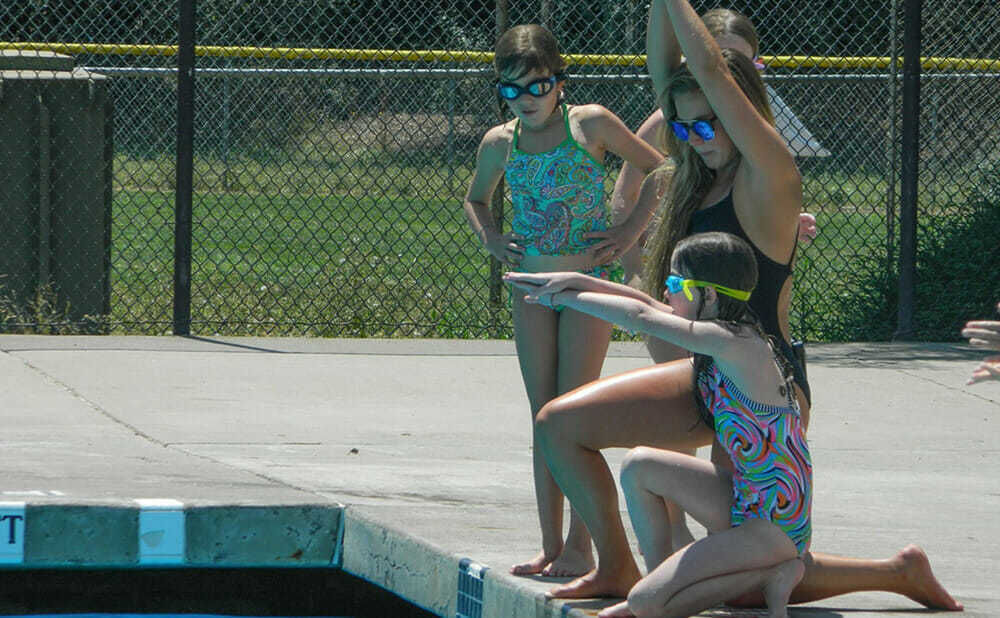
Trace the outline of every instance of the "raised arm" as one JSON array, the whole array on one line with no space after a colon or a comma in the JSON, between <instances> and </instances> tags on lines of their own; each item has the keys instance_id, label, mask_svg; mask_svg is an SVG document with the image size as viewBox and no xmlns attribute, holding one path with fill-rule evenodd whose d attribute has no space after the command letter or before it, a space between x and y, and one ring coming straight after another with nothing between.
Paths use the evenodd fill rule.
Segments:
<instances>
[{"instance_id":1,"label":"raised arm","mask_svg":"<svg viewBox=\"0 0 1000 618\"><path fill-rule=\"evenodd\" d=\"M681 63L681 50L678 40L670 23L669 16L664 5L658 0L651 0L649 18L647 24L646 43L647 59L646 57L647 70L651 78L654 89L654 94L658 102L660 96L664 93L670 73Z\"/></svg>"},{"instance_id":2,"label":"raised arm","mask_svg":"<svg viewBox=\"0 0 1000 618\"><path fill-rule=\"evenodd\" d=\"M666 13L668 29L672 29L688 67L729 136L752 171L751 176L761 191L755 197L766 196L784 198L775 193L801 190L794 159L781 136L769 122L759 114L730 73L718 45L687 0L653 0L652 5L662 10L651 10L650 22ZM795 210L793 216L798 216L801 198L778 200L782 205ZM660 26L658 32L666 29Z\"/></svg>"}]
</instances>

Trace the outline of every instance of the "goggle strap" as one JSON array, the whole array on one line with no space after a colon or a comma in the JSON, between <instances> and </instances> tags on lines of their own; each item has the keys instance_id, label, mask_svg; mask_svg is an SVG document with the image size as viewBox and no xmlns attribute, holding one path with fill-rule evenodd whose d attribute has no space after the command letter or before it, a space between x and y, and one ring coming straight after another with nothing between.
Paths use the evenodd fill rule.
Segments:
<instances>
[{"instance_id":1,"label":"goggle strap","mask_svg":"<svg viewBox=\"0 0 1000 618\"><path fill-rule=\"evenodd\" d=\"M742 301L748 301L751 295L752 290L748 291L738 290L717 284L695 280L684 280L685 291L689 301L693 299L689 292L688 286L710 287L714 289L719 293L723 294Z\"/></svg>"},{"instance_id":2,"label":"goggle strap","mask_svg":"<svg viewBox=\"0 0 1000 618\"><path fill-rule=\"evenodd\" d=\"M671 275L664 284L674 293L683 290L685 296L689 301L693 301L693 295L690 290L690 287L710 287L714 289L719 293L732 297L738 300L745 301L749 300L752 291L746 291L738 290L717 284L708 282L690 279L682 279L675 275ZM669 283L672 279L680 282L680 289L675 290L676 286Z\"/></svg>"}]
</instances>

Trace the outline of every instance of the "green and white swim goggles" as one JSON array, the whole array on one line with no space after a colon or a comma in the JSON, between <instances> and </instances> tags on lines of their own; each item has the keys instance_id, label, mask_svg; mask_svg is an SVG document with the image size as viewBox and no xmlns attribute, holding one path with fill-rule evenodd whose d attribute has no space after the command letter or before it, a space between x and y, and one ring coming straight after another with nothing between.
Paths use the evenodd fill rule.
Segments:
<instances>
[{"instance_id":1,"label":"green and white swim goggles","mask_svg":"<svg viewBox=\"0 0 1000 618\"><path fill-rule=\"evenodd\" d=\"M718 293L723 294L742 301L747 301L750 297L752 291L745 291L733 289L728 287L713 283L691 279L687 279L675 274L670 274L665 281L666 287L673 295L683 290L684 294L688 301L693 301L693 296L690 287L709 287L715 289Z\"/></svg>"}]
</instances>

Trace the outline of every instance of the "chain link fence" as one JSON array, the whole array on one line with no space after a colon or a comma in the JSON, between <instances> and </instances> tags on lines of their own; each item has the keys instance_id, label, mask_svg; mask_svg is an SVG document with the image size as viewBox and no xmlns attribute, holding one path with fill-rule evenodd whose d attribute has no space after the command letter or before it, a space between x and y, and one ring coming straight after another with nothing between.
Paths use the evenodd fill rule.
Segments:
<instances>
[{"instance_id":1,"label":"chain link fence","mask_svg":"<svg viewBox=\"0 0 1000 618\"><path fill-rule=\"evenodd\" d=\"M635 129L655 107L642 62L647 5L637 2L570 3L562 0L414 1L403 3L320 0L198 1L190 326L192 334L333 336L508 337L511 333L508 292L499 284L499 272L467 227L461 207L482 133L508 116L494 94L489 53L500 29L520 23L544 23L559 37L563 53L574 55L567 92L571 103L600 102ZM173 330L177 114L177 2L36 0L0 6L0 45L7 59L51 52L71 55L78 72L80 105L95 119L105 99L109 121L100 147L75 144L75 124L50 126L64 137L44 161L42 110L60 98L49 75L36 68L24 117L4 116L0 132L22 131L23 147L0 172L0 202L17 230L0 241L4 253L17 256L0 263L0 318L6 330L164 334ZM793 332L809 340L878 340L892 337L896 319L900 197L901 66L903 21L902 0L885 0L834 7L782 0L756 4L738 0L729 6L750 16L760 31L765 81L794 114L784 132L799 133L806 208L817 216L820 236L799 250L792 313ZM964 319L988 315L1000 292L1000 279L981 268L1000 257L984 226L1000 223L999 62L972 64L954 59L1000 58L1000 6L972 0L924 1L922 78L917 337L952 340ZM14 74L5 71L0 104L13 106ZM510 219L506 199L497 199L496 212ZM86 208L76 206L85 194L98 199ZM98 104L86 98L96 85Z\"/></svg>"}]
</instances>

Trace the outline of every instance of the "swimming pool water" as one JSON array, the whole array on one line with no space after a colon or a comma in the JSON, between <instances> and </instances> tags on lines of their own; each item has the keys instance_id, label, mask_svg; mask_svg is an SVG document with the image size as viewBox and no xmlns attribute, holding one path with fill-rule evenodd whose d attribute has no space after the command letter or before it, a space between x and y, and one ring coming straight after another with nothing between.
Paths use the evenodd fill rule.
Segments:
<instances>
[{"instance_id":1,"label":"swimming pool water","mask_svg":"<svg viewBox=\"0 0 1000 618\"><path fill-rule=\"evenodd\" d=\"M85 618L165 618L169 616L184 616L188 618L268 617L283 618L306 616L326 618L429 618L435 615L379 587L335 568L170 568L130 569L88 569L0 570L0 614L31 617L50 616Z\"/></svg>"}]
</instances>

